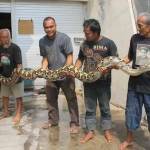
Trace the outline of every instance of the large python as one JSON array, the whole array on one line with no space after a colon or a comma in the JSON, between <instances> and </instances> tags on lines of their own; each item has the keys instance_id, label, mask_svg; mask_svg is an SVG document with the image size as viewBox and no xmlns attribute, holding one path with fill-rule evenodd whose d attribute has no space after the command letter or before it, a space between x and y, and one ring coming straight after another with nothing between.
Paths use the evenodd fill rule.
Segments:
<instances>
[{"instance_id":1,"label":"large python","mask_svg":"<svg viewBox=\"0 0 150 150\"><path fill-rule=\"evenodd\" d=\"M84 82L93 82L97 80L101 77L102 73L97 70L95 72L91 72L87 73L80 70L74 66L72 65L69 66L65 66L61 68L56 70L52 70L34 69L29 70L18 68L20 69L14 69L14 71L12 73L11 77L7 78L1 75L0 76L0 83L4 84L5 85L12 85L17 82L17 81L20 77L24 79L30 79L35 80L37 78L43 78L47 80L54 81L63 79L66 76L69 71L71 75Z\"/></svg>"},{"instance_id":2,"label":"large python","mask_svg":"<svg viewBox=\"0 0 150 150\"><path fill-rule=\"evenodd\" d=\"M27 70L19 68L20 69L14 69L13 73L12 73L11 77L7 78L1 75L0 76L0 83L7 85L12 85L17 82L17 81L20 77L24 79L30 79L34 80L37 78L44 78L47 80L54 81L59 80L65 77L69 71L75 78L76 78L82 81L83 82L93 82L97 80L102 76L102 72L98 71L100 67L111 68L114 66L118 67L121 70L127 74L133 76L137 76L145 72L146 72L150 71L150 64L146 64L135 69L131 69L133 68L131 66L126 64L119 58L114 56L109 56L111 57L107 57L100 61L101 62L97 65L97 69L95 72L91 72L87 73L78 69L74 66L73 65L67 66L65 66L59 69L55 70L51 70L35 69Z\"/></svg>"},{"instance_id":3,"label":"large python","mask_svg":"<svg viewBox=\"0 0 150 150\"><path fill-rule=\"evenodd\" d=\"M135 68L137 69L133 69L131 65L126 64L123 60L118 57L114 56L110 56L105 58L98 64L98 67L113 68L111 67L115 66L122 71L128 75L133 76L138 76L146 72L150 71L150 64L146 64L138 67Z\"/></svg>"}]
</instances>

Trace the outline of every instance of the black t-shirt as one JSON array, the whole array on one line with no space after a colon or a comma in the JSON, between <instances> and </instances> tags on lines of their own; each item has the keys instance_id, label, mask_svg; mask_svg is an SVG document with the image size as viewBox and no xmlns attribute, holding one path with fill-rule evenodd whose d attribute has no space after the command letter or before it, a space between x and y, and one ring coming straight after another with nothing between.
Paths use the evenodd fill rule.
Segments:
<instances>
[{"instance_id":1,"label":"black t-shirt","mask_svg":"<svg viewBox=\"0 0 150 150\"><path fill-rule=\"evenodd\" d=\"M0 74L1 74L6 77L10 77L14 68L16 68L18 64L22 64L22 60L21 51L19 47L20 46L15 45L17 44L12 43L11 44L8 48L2 48L4 47L0 46L0 59L1 67L0 72L1 70ZM21 78L20 80L17 82L21 82Z\"/></svg>"},{"instance_id":2,"label":"black t-shirt","mask_svg":"<svg viewBox=\"0 0 150 150\"><path fill-rule=\"evenodd\" d=\"M81 46L80 49L78 57L79 61L80 59L84 64L84 68L83 70L88 73L88 72L93 71L95 71L98 63L104 58L110 56L118 56L117 52L117 48L114 42L111 40L105 37L101 37L103 38L96 42L92 42L84 41ZM111 82L111 71L105 74L97 81L95 82L100 82L98 81L105 82L106 84L110 84Z\"/></svg>"},{"instance_id":3,"label":"black t-shirt","mask_svg":"<svg viewBox=\"0 0 150 150\"><path fill-rule=\"evenodd\" d=\"M139 66L141 65L148 64L150 63L150 38L146 38L140 35L140 34L137 34L133 35L130 41L130 46L128 55L131 61L132 60L133 62L132 67L135 69ZM129 90L136 90L134 91L150 94L150 72L147 72L135 77L130 76L129 83L129 87L128 85Z\"/></svg>"}]
</instances>

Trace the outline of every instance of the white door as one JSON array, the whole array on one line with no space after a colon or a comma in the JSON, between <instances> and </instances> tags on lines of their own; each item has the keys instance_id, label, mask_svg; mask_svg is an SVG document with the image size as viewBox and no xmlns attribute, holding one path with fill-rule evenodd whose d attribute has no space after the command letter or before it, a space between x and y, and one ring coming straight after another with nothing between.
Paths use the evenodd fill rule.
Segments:
<instances>
[{"instance_id":1,"label":"white door","mask_svg":"<svg viewBox=\"0 0 150 150\"><path fill-rule=\"evenodd\" d=\"M11 11L11 5L10 0L0 0L0 13L10 13Z\"/></svg>"}]
</instances>

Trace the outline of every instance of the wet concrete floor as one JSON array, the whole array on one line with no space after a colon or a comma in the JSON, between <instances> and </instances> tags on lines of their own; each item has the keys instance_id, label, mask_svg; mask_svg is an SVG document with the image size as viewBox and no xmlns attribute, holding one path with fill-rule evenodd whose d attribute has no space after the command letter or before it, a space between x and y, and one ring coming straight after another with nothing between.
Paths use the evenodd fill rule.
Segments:
<instances>
[{"instance_id":1,"label":"wet concrete floor","mask_svg":"<svg viewBox=\"0 0 150 150\"><path fill-rule=\"evenodd\" d=\"M114 139L112 144L108 144L103 136L103 133L100 127L99 122L99 110L97 110L97 126L96 135L94 139L85 144L80 144L80 140L84 133L85 124L84 120L85 110L83 99L81 95L78 95L78 99L80 115L80 133L76 135L70 135L69 130L69 120L70 120L66 102L65 97L62 95L59 96L60 119L59 126L51 128L47 130L40 129L43 122L47 121L47 107L45 101L45 95L37 95L35 96L26 96L24 99L24 110L23 117L19 126L14 126L12 123L12 117L14 113L15 104L13 100L11 100L10 105L10 109L12 116L6 119L0 120L0 150L118 150L119 145L125 137L126 133L124 122L124 110L115 106L111 105L112 116L113 124L113 131ZM145 126L142 126L135 134L135 141L133 147L131 147L127 150L150 150L150 135Z\"/></svg>"}]
</instances>

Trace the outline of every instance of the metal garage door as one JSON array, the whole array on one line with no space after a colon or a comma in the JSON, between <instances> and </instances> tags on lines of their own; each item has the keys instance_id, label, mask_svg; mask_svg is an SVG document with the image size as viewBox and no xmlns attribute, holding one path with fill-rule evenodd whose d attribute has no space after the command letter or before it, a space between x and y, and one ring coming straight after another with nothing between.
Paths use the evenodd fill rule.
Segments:
<instances>
[{"instance_id":1,"label":"metal garage door","mask_svg":"<svg viewBox=\"0 0 150 150\"><path fill-rule=\"evenodd\" d=\"M11 12L11 5L10 0L0 0L0 12L2 13L6 13Z\"/></svg>"},{"instance_id":2,"label":"metal garage door","mask_svg":"<svg viewBox=\"0 0 150 150\"><path fill-rule=\"evenodd\" d=\"M85 7L84 3L80 2L54 1L43 1L37 0L39 1L23 1L25 2L16 1L14 6L15 25L13 33L15 36L16 34L15 39L16 43L20 46L22 50L23 56L24 67L29 67L34 68L40 65L41 63L41 58L39 55L39 51L38 42L40 38L44 35L42 24L43 18L47 16L52 16L56 18L56 21L58 26L58 30L67 33L71 38L78 37L82 32L82 26L85 14ZM31 19L33 20L34 30L34 34L30 35L19 35L18 32L18 23L19 19L25 19L29 20Z\"/></svg>"}]
</instances>

